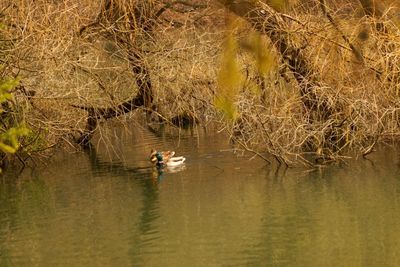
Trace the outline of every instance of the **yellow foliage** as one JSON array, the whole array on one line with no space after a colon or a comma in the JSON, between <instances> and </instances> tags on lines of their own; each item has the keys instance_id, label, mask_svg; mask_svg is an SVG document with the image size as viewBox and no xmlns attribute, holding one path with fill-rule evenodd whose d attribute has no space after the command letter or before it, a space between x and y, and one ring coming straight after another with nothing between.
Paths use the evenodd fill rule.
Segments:
<instances>
[{"instance_id":1,"label":"yellow foliage","mask_svg":"<svg viewBox=\"0 0 400 267\"><path fill-rule=\"evenodd\" d=\"M280 12L282 12L286 10L289 4L287 0L266 0L265 2L277 11Z\"/></svg>"},{"instance_id":2,"label":"yellow foliage","mask_svg":"<svg viewBox=\"0 0 400 267\"><path fill-rule=\"evenodd\" d=\"M227 119L234 121L238 116L235 102L245 80L238 59L238 43L235 38L234 31L233 31L227 35L224 45L223 52L221 59L221 64L218 76L218 87L215 102L215 106L222 111ZM258 33L252 31L245 39L240 41L240 48L248 52L254 60L253 62L259 77L264 77L272 71L277 65L277 60L269 43ZM251 81L247 81L247 88L254 94L258 95L260 91L259 85Z\"/></svg>"},{"instance_id":3,"label":"yellow foliage","mask_svg":"<svg viewBox=\"0 0 400 267\"><path fill-rule=\"evenodd\" d=\"M261 90L260 86L256 83L250 80L250 81L247 82L246 87L251 93L257 96L259 96L261 92Z\"/></svg>"},{"instance_id":4,"label":"yellow foliage","mask_svg":"<svg viewBox=\"0 0 400 267\"><path fill-rule=\"evenodd\" d=\"M262 36L258 33L254 32L249 35L249 48L256 62L256 66L258 71L261 76L268 74L276 65L276 59L274 54L271 48L266 41L262 39Z\"/></svg>"},{"instance_id":5,"label":"yellow foliage","mask_svg":"<svg viewBox=\"0 0 400 267\"><path fill-rule=\"evenodd\" d=\"M216 107L220 109L228 119L235 120L237 116L237 111L235 103L235 99L238 94L243 81L243 74L241 73L240 66L237 59L237 43L233 35L234 34L229 34L226 39L225 43L222 57L221 62L221 67L218 76L218 88L216 97L215 102Z\"/></svg>"},{"instance_id":6,"label":"yellow foliage","mask_svg":"<svg viewBox=\"0 0 400 267\"><path fill-rule=\"evenodd\" d=\"M2 143L0 143L0 150L6 153L12 154L16 152L16 148L13 147L9 145Z\"/></svg>"},{"instance_id":7,"label":"yellow foliage","mask_svg":"<svg viewBox=\"0 0 400 267\"><path fill-rule=\"evenodd\" d=\"M12 154L16 152L20 146L19 138L28 135L30 131L24 126L18 126L11 128L0 134L0 151L4 152L5 153L10 153Z\"/></svg>"},{"instance_id":8,"label":"yellow foliage","mask_svg":"<svg viewBox=\"0 0 400 267\"><path fill-rule=\"evenodd\" d=\"M0 152L11 154L15 154L20 146L19 138L25 136L29 134L29 130L24 126L20 125L21 126L15 125L10 126L4 121L0 128ZM0 81L0 104L4 103L13 99L12 92L11 94L12 89L18 85L18 79L4 79ZM3 108L0 108L0 114L4 113L3 112ZM10 122L14 120L9 118ZM2 118L5 120L6 117ZM1 173L1 167L0 170Z\"/></svg>"}]
</instances>

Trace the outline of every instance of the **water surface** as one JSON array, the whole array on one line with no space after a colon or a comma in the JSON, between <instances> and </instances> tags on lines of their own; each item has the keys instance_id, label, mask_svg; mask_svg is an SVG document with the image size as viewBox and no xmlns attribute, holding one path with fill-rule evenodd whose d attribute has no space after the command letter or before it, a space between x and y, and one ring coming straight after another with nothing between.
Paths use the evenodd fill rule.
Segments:
<instances>
[{"instance_id":1,"label":"water surface","mask_svg":"<svg viewBox=\"0 0 400 267\"><path fill-rule=\"evenodd\" d=\"M400 266L400 180L399 157L395 150L386 149L371 155L371 160L358 160L343 166L333 166L309 172L301 168L284 170L265 165L263 161L233 152L225 135L197 130L186 132L165 133L153 132L135 125L130 131L116 130L104 134L108 136L106 145L100 140L94 144L96 149L74 153L59 153L47 167L28 170L18 177L6 177L0 184L0 266L232 266ZM184 168L174 171L166 170L161 173L150 167L147 157L152 146L159 149L173 149L188 158Z\"/></svg>"}]
</instances>

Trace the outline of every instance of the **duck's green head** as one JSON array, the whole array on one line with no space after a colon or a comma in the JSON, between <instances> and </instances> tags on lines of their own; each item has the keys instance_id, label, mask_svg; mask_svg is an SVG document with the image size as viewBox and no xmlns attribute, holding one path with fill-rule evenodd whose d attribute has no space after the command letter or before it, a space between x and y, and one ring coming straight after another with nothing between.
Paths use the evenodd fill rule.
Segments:
<instances>
[{"instance_id":1,"label":"duck's green head","mask_svg":"<svg viewBox=\"0 0 400 267\"><path fill-rule=\"evenodd\" d=\"M158 162L162 162L163 160L163 158L162 153L158 152L156 153L156 157L158 161Z\"/></svg>"}]
</instances>

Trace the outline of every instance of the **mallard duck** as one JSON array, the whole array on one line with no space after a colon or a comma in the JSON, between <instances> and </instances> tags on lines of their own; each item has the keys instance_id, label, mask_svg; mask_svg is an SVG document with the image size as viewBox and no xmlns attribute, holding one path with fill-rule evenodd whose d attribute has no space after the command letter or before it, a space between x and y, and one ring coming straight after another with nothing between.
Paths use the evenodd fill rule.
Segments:
<instances>
[{"instance_id":1,"label":"mallard duck","mask_svg":"<svg viewBox=\"0 0 400 267\"><path fill-rule=\"evenodd\" d=\"M174 157L175 153L174 151L157 151L153 149L151 151L150 157L150 161L155 165L160 167L164 166L173 167L182 165L185 161L185 157L180 156L178 157Z\"/></svg>"}]
</instances>

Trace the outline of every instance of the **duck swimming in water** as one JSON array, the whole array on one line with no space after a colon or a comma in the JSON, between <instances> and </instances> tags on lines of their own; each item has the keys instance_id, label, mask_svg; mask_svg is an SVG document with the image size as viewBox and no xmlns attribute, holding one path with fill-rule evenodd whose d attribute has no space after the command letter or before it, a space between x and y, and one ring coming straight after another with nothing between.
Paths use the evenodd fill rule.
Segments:
<instances>
[{"instance_id":1,"label":"duck swimming in water","mask_svg":"<svg viewBox=\"0 0 400 267\"><path fill-rule=\"evenodd\" d=\"M185 157L181 156L177 157L174 157L175 153L174 151L157 151L153 149L151 151L150 157L150 161L155 165L158 167L168 166L169 167L174 167L182 165L185 161Z\"/></svg>"}]
</instances>

